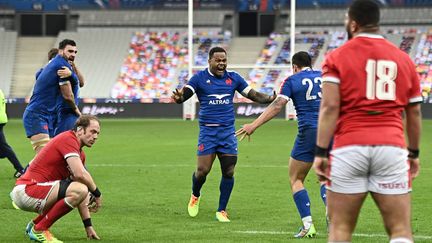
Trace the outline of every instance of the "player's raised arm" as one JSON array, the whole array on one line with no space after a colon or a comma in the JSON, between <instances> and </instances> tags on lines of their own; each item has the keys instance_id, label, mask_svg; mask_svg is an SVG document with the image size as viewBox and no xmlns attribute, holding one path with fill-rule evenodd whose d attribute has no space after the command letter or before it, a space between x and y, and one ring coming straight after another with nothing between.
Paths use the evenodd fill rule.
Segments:
<instances>
[{"instance_id":1,"label":"player's raised arm","mask_svg":"<svg viewBox=\"0 0 432 243\"><path fill-rule=\"evenodd\" d=\"M276 99L276 94L274 91L273 95L267 95L263 93L261 93L251 88L250 89L250 90L246 92L244 90L241 94L246 97L255 102L262 104L268 104L272 102Z\"/></svg>"},{"instance_id":2,"label":"player's raised arm","mask_svg":"<svg viewBox=\"0 0 432 243\"><path fill-rule=\"evenodd\" d=\"M80 71L77 67L75 63L75 62L70 61L72 62L69 62L72 67L73 70L76 74L78 78L79 82L79 87L82 88L84 86L85 82L84 77Z\"/></svg>"},{"instance_id":3,"label":"player's raised arm","mask_svg":"<svg viewBox=\"0 0 432 243\"><path fill-rule=\"evenodd\" d=\"M252 135L255 130L262 125L276 116L282 109L287 103L289 101L286 99L281 97L277 97L265 110L262 114L251 123L249 124L244 124L240 129L236 131L236 136L241 136L240 139L241 141L245 136L249 136Z\"/></svg>"},{"instance_id":4,"label":"player's raised arm","mask_svg":"<svg viewBox=\"0 0 432 243\"><path fill-rule=\"evenodd\" d=\"M67 78L71 76L72 75L72 71L66 66L62 66L62 68L58 70L57 71L57 75L61 77L59 78Z\"/></svg>"}]
</instances>

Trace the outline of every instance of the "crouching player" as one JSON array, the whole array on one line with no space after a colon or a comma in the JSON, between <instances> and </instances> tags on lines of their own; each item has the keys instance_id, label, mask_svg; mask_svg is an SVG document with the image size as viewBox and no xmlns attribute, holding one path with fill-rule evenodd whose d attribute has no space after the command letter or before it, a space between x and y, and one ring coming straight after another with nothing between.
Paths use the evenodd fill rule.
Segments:
<instances>
[{"instance_id":1,"label":"crouching player","mask_svg":"<svg viewBox=\"0 0 432 243\"><path fill-rule=\"evenodd\" d=\"M54 138L46 145L45 149L38 153L24 175L18 179L14 188L11 193L11 197L15 204L21 209L27 211L35 212L39 214L36 218L29 222L26 229L26 233L30 239L39 242L62 242L57 239L49 232L49 228L59 219L77 207L80 213L87 235L88 239L99 239L99 237L93 228L91 223L90 212L97 212L102 205L101 193L94 181L92 177L84 167L85 161L85 155L81 147L91 147L97 140L100 130L100 123L96 116L84 115L77 120L73 130L62 133ZM89 191L92 196L89 202Z\"/></svg>"}]
</instances>

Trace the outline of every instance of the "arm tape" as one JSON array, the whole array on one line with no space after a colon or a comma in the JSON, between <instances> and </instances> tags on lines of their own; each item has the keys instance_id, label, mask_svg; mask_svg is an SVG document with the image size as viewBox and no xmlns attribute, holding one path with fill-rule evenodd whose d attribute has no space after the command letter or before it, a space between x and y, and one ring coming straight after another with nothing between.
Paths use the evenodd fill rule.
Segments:
<instances>
[{"instance_id":1,"label":"arm tape","mask_svg":"<svg viewBox=\"0 0 432 243\"><path fill-rule=\"evenodd\" d=\"M192 97L194 93L193 92L192 90L186 87L183 90L183 95L182 100L185 101Z\"/></svg>"},{"instance_id":2,"label":"arm tape","mask_svg":"<svg viewBox=\"0 0 432 243\"><path fill-rule=\"evenodd\" d=\"M101 193L97 187L95 190L91 192L96 198L99 198L101 195Z\"/></svg>"},{"instance_id":3,"label":"arm tape","mask_svg":"<svg viewBox=\"0 0 432 243\"><path fill-rule=\"evenodd\" d=\"M408 158L413 159L417 159L419 156L419 149L412 149L408 148L408 153L409 151Z\"/></svg>"},{"instance_id":4,"label":"arm tape","mask_svg":"<svg viewBox=\"0 0 432 243\"><path fill-rule=\"evenodd\" d=\"M315 151L315 156L320 157L328 158L328 154L329 150L327 148L323 148L317 145L316 144Z\"/></svg>"},{"instance_id":5,"label":"arm tape","mask_svg":"<svg viewBox=\"0 0 432 243\"><path fill-rule=\"evenodd\" d=\"M93 226L92 225L91 218L86 218L88 219L85 219L82 221L84 225L85 228Z\"/></svg>"}]
</instances>

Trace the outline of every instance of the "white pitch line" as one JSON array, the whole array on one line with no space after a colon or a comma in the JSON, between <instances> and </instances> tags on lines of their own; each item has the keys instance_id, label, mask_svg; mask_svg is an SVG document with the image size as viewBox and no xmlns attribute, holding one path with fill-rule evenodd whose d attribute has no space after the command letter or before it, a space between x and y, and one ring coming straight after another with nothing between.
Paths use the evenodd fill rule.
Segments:
<instances>
[{"instance_id":1,"label":"white pitch line","mask_svg":"<svg viewBox=\"0 0 432 243\"><path fill-rule=\"evenodd\" d=\"M93 167L152 167L150 168L157 167L186 167L197 166L194 162L190 164L106 164L108 163L100 164L89 164L86 166ZM288 168L288 166L268 165L239 165L235 167L238 168Z\"/></svg>"},{"instance_id":2,"label":"white pitch line","mask_svg":"<svg viewBox=\"0 0 432 243\"><path fill-rule=\"evenodd\" d=\"M249 234L260 234L279 235L293 235L297 233L297 232L274 231L254 231L250 230L248 231L234 231L234 233ZM371 234L359 233L355 233L352 235L357 237L376 238L387 238L389 237L385 234ZM415 239L428 240L432 239L432 236L417 235L413 235Z\"/></svg>"}]
</instances>

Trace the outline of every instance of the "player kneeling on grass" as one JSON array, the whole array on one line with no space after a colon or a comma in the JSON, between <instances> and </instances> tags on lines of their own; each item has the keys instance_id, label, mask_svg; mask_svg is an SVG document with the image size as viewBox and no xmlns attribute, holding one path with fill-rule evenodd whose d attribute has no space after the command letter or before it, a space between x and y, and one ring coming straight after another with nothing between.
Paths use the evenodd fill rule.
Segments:
<instances>
[{"instance_id":1,"label":"player kneeling on grass","mask_svg":"<svg viewBox=\"0 0 432 243\"><path fill-rule=\"evenodd\" d=\"M26 228L26 233L30 239L39 242L62 242L57 239L49 232L49 228L59 219L77 207L84 224L88 239L100 239L93 228L91 223L90 212L97 212L102 204L101 194L92 177L85 168L85 155L81 148L85 146L91 147L96 141L100 132L100 123L97 117L88 115L83 115L77 121L73 129L69 131L64 132L52 139L42 151L38 153L24 175L17 180L16 185L11 193L11 197L15 204L21 209L27 211L36 212L39 214L36 218L29 222Z\"/></svg>"}]
</instances>

